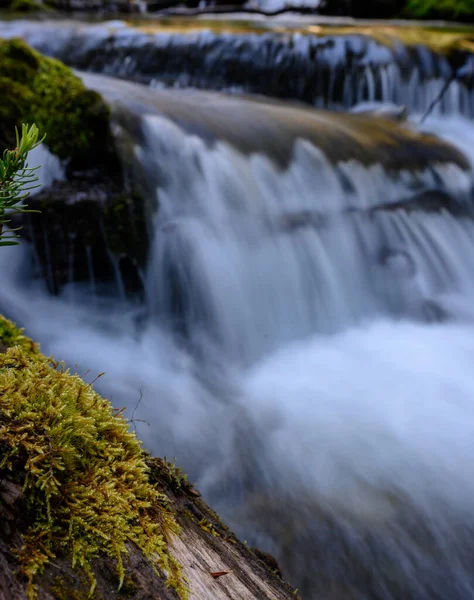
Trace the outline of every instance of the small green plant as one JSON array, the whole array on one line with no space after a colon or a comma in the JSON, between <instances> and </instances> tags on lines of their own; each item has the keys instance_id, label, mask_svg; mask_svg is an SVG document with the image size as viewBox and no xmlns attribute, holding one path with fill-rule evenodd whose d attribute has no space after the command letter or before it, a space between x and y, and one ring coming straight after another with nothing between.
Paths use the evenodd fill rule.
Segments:
<instances>
[{"instance_id":1,"label":"small green plant","mask_svg":"<svg viewBox=\"0 0 474 600\"><path fill-rule=\"evenodd\" d=\"M168 485L175 493L182 491L183 488L190 487L190 485L187 481L187 475L183 473L182 469L176 465L176 459L175 457L174 462L168 461L166 455L163 460L162 468L163 472L163 477L165 478Z\"/></svg>"},{"instance_id":2,"label":"small green plant","mask_svg":"<svg viewBox=\"0 0 474 600\"><path fill-rule=\"evenodd\" d=\"M13 232L3 233L3 226L9 222L8 215L28 212L27 208L23 203L28 196L31 189L37 187L36 183L38 179L36 172L39 167L29 168L27 162L28 153L39 145L45 137L39 139L39 129L34 125L22 124L21 137L16 129L16 146L14 150L5 150L0 161L0 246L16 245L18 236Z\"/></svg>"},{"instance_id":3,"label":"small green plant","mask_svg":"<svg viewBox=\"0 0 474 600\"><path fill-rule=\"evenodd\" d=\"M208 533L209 533L215 537L220 537L219 533L214 526L208 519L204 518L200 520L198 524L202 530Z\"/></svg>"}]
</instances>

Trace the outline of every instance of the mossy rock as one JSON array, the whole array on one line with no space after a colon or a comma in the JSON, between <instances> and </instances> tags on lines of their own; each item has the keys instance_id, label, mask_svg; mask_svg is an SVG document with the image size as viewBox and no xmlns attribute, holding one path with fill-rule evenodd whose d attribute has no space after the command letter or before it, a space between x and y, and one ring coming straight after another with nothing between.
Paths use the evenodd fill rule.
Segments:
<instances>
[{"instance_id":1,"label":"mossy rock","mask_svg":"<svg viewBox=\"0 0 474 600\"><path fill-rule=\"evenodd\" d=\"M185 600L188 596L205 600L224 600L229 597L270 598L277 600L301 600L292 587L274 574L274 565L258 559L258 551L252 552L225 526L175 464L146 454L121 413L94 391L93 386L44 355L14 324L0 316L0 599L37 600L145 600ZM214 579L222 569L226 579Z\"/></svg>"},{"instance_id":2,"label":"mossy rock","mask_svg":"<svg viewBox=\"0 0 474 600\"><path fill-rule=\"evenodd\" d=\"M23 122L36 124L41 132L46 135L45 143L53 153L63 159L71 159L76 165L102 164L108 154L109 134L109 109L98 93L86 89L81 80L68 68L57 60L45 57L18 39L0 41L0 87L2 91L0 98L0 151L14 143L14 129Z\"/></svg>"}]
</instances>

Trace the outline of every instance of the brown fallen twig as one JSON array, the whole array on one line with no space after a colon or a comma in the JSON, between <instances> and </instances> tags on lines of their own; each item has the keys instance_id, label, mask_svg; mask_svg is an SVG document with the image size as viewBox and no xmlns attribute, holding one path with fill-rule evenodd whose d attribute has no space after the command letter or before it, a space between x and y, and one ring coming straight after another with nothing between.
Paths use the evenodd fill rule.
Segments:
<instances>
[{"instance_id":1,"label":"brown fallen twig","mask_svg":"<svg viewBox=\"0 0 474 600\"><path fill-rule=\"evenodd\" d=\"M232 573L232 570L228 571L226 571L210 572L210 575L215 579L228 574Z\"/></svg>"}]
</instances>

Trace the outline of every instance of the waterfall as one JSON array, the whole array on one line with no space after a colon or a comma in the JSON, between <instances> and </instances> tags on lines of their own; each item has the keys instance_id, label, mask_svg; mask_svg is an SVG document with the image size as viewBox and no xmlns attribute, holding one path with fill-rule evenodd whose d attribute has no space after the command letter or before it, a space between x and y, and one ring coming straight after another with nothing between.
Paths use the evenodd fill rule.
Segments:
<instances>
[{"instance_id":1,"label":"waterfall","mask_svg":"<svg viewBox=\"0 0 474 600\"><path fill-rule=\"evenodd\" d=\"M118 407L127 406L129 416L142 397L135 414L140 437L151 451L177 459L216 509L245 540L275 554L287 578L305 598L370 598L376 600L465 600L474 596L473 556L474 373L474 221L472 217L473 123L460 114L432 117L419 132L415 119L403 126L376 117L316 112L306 107L207 92L164 90L100 76L82 75L88 86L100 91L110 102L117 127L129 128L135 157L157 209L150 222L153 238L147 257L144 304L131 303L123 293L101 295L90 260L86 268L89 281L53 298L30 272L33 250L28 244L0 251L0 311L19 321L44 349L91 378L105 370L96 387ZM396 56L380 46L386 63L380 82L367 71L360 90L403 92L389 73L397 73ZM78 31L88 31L88 46L75 49L81 55L110 40L107 29L81 25ZM36 45L46 44L44 24L25 24L24 35ZM328 89L346 90L348 105L366 96L334 77ZM410 106L424 106L437 88L433 78ZM50 52L59 55L67 42L65 33L48 41ZM117 288L123 289L119 265L116 261ZM414 76L404 94L419 87ZM451 109L467 115L458 102Z\"/></svg>"},{"instance_id":2,"label":"waterfall","mask_svg":"<svg viewBox=\"0 0 474 600\"><path fill-rule=\"evenodd\" d=\"M459 69L468 59L468 51L454 49L450 55L444 48L430 50L417 42L403 43L394 32L381 31L379 41L374 27L373 37L345 30L344 34L312 33L322 28L309 26L301 31L268 32L257 23L247 31L220 31L222 24L218 22L213 26L194 25L184 32L181 24L141 29L130 27L119 21L93 25L68 21L40 22L19 21L0 25L0 36L20 36L42 52L53 56L78 69L107 74L161 86L190 87L258 94L302 101L320 108L345 109L362 102L382 101L405 105L413 112L424 112L442 89L446 80L458 72L457 80L453 82L435 109L435 113L474 115L474 94L469 76ZM440 29L439 36L447 35Z\"/></svg>"},{"instance_id":3,"label":"waterfall","mask_svg":"<svg viewBox=\"0 0 474 600\"><path fill-rule=\"evenodd\" d=\"M262 157L244 157L223 144L211 150L200 140L187 135L161 117L148 117L145 124L149 146L162 171L169 174L166 184L159 189L160 210L156 223L157 230L150 258L147 290L151 312L171 317L176 310L176 294L181 304L180 310L189 331L197 324L222 343L226 353L248 361L295 339L300 339L315 332L326 333L339 331L374 315L399 314L421 319L445 292L463 285L470 267L466 247L472 234L472 222L467 219L457 219L447 214L408 214L404 211L370 210L382 197L385 202L408 195L418 174L405 173L405 181L392 180L381 167L365 168L350 162L334 169L321 152L308 144L296 142L291 166L283 174ZM470 189L470 177L448 167L445 173L439 166L436 175L461 196ZM425 173L425 184L428 188L437 186L433 173ZM440 244L440 239L457 239L456 247ZM183 169L173 173L176 163Z\"/></svg>"}]
</instances>

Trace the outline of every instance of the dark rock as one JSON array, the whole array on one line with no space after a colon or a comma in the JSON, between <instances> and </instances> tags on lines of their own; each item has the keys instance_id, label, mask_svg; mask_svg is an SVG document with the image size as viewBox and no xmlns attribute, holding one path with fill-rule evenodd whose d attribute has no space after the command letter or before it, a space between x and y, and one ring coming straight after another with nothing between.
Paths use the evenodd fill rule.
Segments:
<instances>
[{"instance_id":1,"label":"dark rock","mask_svg":"<svg viewBox=\"0 0 474 600\"><path fill-rule=\"evenodd\" d=\"M280 577L282 577L282 573L279 565L276 559L270 554L262 551L257 548L252 548L252 550L257 557L261 560L269 567L271 571L278 575Z\"/></svg>"},{"instance_id":2,"label":"dark rock","mask_svg":"<svg viewBox=\"0 0 474 600\"><path fill-rule=\"evenodd\" d=\"M438 189L432 189L414 195L400 200L400 201L388 204L382 204L371 209L371 214L383 211L387 211L404 210L408 212L420 211L430 213L437 212L444 210L456 216L467 216L472 214L472 209L469 205L460 203L459 200L444 190Z\"/></svg>"},{"instance_id":3,"label":"dark rock","mask_svg":"<svg viewBox=\"0 0 474 600\"><path fill-rule=\"evenodd\" d=\"M324 226L327 220L326 217L317 211L304 210L293 213L286 213L278 220L277 230L281 232L292 232L299 229L310 228L319 229Z\"/></svg>"},{"instance_id":4,"label":"dark rock","mask_svg":"<svg viewBox=\"0 0 474 600\"><path fill-rule=\"evenodd\" d=\"M325 0L320 12L327 15L336 16L348 16L367 19L376 18L388 19L400 16L407 3L405 0Z\"/></svg>"},{"instance_id":5,"label":"dark rock","mask_svg":"<svg viewBox=\"0 0 474 600\"><path fill-rule=\"evenodd\" d=\"M29 208L40 212L27 214L14 224L23 225L20 235L33 242L37 259L37 276L44 278L51 293L59 293L65 283L80 282L89 282L91 287L106 282L117 284L117 277L120 276L123 289L133 293L141 292L142 286L140 269L145 263L148 247L148 239L143 203L140 198L126 192L116 180L109 178L86 178L54 183L29 200Z\"/></svg>"}]
</instances>

